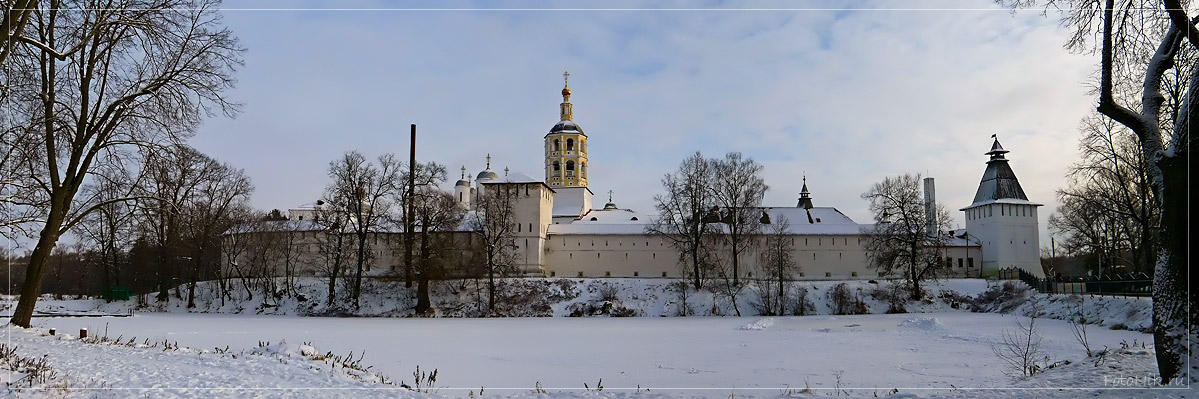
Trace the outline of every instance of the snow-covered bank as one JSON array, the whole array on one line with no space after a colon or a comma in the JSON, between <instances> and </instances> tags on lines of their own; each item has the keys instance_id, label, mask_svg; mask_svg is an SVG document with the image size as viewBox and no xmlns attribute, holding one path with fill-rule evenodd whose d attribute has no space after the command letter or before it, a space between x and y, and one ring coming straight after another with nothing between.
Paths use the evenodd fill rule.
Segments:
<instances>
[{"instance_id":1,"label":"snow-covered bank","mask_svg":"<svg viewBox=\"0 0 1199 399\"><path fill-rule=\"evenodd\" d=\"M758 398L831 396L840 391L855 397L887 396L916 398L1023 397L1071 398L1084 396L1141 398L1145 391L1113 391L1108 388L1147 385L1155 369L1151 348L1141 346L1150 336L1139 332L1097 329L1090 332L1091 345L1115 349L1101 365L1087 359L1064 322L1046 319L1038 323L1044 352L1054 362L1070 360L1072 364L1048 370L1031 378L1015 377L992 352L991 344L1014 326L1015 316L983 313L944 312L923 314L785 317L404 319L400 318L344 318L156 313L123 318L48 318L36 320L37 329L5 328L3 337L29 355L44 354L75 386L117 388L113 391L81 391L79 396L126 397L296 396L425 397L393 386L367 385L306 356L314 352L351 353L373 372L412 386L415 369L440 371L432 397L464 397L483 389L485 397L633 397L640 398L681 397ZM42 335L49 326L63 331L108 331L108 335L138 336L136 342L171 342L190 349L143 348L86 344ZM1179 391L1155 390L1147 394L1169 397ZM259 351L260 341L274 342ZM358 390L315 390L311 387ZM547 393L534 394L538 386Z\"/></svg>"},{"instance_id":2,"label":"snow-covered bank","mask_svg":"<svg viewBox=\"0 0 1199 399\"><path fill-rule=\"evenodd\" d=\"M432 285L431 296L438 317L476 317L489 315L510 317L635 316L653 317L687 315L701 316L764 315L760 291L776 289L763 282L751 281L736 294L736 307L727 292L719 289L689 290L684 296L673 279L528 279L499 279L495 312L487 311L485 283L470 280L439 282ZM412 290L395 281L366 281L360 309L354 309L343 299L330 306L326 305L327 286L323 280L310 278L296 280L290 296L268 297L259 292L248 292L237 282L229 282L229 295L222 301L216 282L198 283L196 308L188 308L184 299L174 289L166 302L159 302L147 295L147 306L136 306L136 301L107 302L93 299L57 300L48 295L38 303L38 311L47 314L81 313L100 314L129 314L134 312L208 313L259 315L397 317L412 317L415 303ZM973 279L955 279L927 283L925 300L918 301L902 300L904 310L909 313L965 311L1031 314L1061 320L1081 320L1108 328L1150 331L1152 304L1149 298L1133 298L1047 295L1028 290L1022 283ZM894 281L802 281L789 284L787 314L796 315L801 292L806 304L803 313L807 315L833 315L838 313L834 292L842 284L850 302L860 302L863 313L879 314L891 311ZM10 297L0 305L0 312L10 313L16 299Z\"/></svg>"}]
</instances>

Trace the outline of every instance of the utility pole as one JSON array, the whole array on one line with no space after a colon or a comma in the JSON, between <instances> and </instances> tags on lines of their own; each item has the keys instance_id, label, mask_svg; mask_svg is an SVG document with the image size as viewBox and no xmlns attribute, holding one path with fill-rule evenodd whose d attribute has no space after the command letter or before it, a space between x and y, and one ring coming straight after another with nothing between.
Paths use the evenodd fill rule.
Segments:
<instances>
[{"instance_id":1,"label":"utility pole","mask_svg":"<svg viewBox=\"0 0 1199 399\"><path fill-rule=\"evenodd\" d=\"M404 218L405 224L405 230L404 279L406 288L411 288L412 259L414 212L415 169L416 157L416 124L411 124L410 139L409 182L408 181L409 188L405 197L406 207Z\"/></svg>"}]
</instances>

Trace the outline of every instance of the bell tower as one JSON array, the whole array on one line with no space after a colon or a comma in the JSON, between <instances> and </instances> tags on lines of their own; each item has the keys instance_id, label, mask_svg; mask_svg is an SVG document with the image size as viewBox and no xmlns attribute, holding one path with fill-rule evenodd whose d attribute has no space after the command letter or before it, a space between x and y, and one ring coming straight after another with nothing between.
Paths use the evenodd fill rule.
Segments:
<instances>
[{"instance_id":1,"label":"bell tower","mask_svg":"<svg viewBox=\"0 0 1199 399\"><path fill-rule=\"evenodd\" d=\"M587 153L587 137L581 128L573 120L573 109L570 99L571 92L568 86L569 73L567 71L564 75L564 87L561 92L564 101L560 104L560 121L552 127L545 137L545 183L552 188L581 187L587 187L588 176Z\"/></svg>"}]
</instances>

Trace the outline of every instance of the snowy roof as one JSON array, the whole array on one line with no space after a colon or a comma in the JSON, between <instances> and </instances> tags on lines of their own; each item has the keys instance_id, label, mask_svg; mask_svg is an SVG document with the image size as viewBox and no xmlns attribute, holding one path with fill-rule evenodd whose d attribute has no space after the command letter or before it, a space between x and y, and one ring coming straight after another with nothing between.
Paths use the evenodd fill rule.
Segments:
<instances>
[{"instance_id":1,"label":"snowy roof","mask_svg":"<svg viewBox=\"0 0 1199 399\"><path fill-rule=\"evenodd\" d=\"M787 234L804 235L855 235L860 234L864 225L859 224L833 207L816 207L809 209L790 207L769 207L752 210L752 217L760 217L762 212L766 212L773 223L783 217L787 218L790 225ZM651 223L652 217L626 209L617 209L615 210L592 210L579 219L568 224L554 224L549 226L548 234L586 234L631 235L644 234L646 226Z\"/></svg>"},{"instance_id":2,"label":"snowy roof","mask_svg":"<svg viewBox=\"0 0 1199 399\"><path fill-rule=\"evenodd\" d=\"M1019 182L1003 154L1008 152L995 140L991 150L987 154L991 156L975 196L972 204L962 209L963 210L977 206L993 203L1014 203L1032 205L1041 205L1029 201Z\"/></svg>"},{"instance_id":3,"label":"snowy roof","mask_svg":"<svg viewBox=\"0 0 1199 399\"><path fill-rule=\"evenodd\" d=\"M945 232L946 236L945 239L944 246L982 246L978 238L970 235L968 233L965 229L957 229L955 230L950 230Z\"/></svg>"},{"instance_id":4,"label":"snowy roof","mask_svg":"<svg viewBox=\"0 0 1199 399\"><path fill-rule=\"evenodd\" d=\"M790 234L803 235L855 235L861 233L862 225L854 221L834 207L813 207L809 209L798 207L779 207L775 208L763 208L768 215L772 224L784 217L786 217L791 227L786 231Z\"/></svg>"},{"instance_id":5,"label":"snowy roof","mask_svg":"<svg viewBox=\"0 0 1199 399\"><path fill-rule=\"evenodd\" d=\"M577 133L586 136L586 135L578 124L571 120L562 120L553 126L550 131L546 136L552 134L556 134L565 133L572 134Z\"/></svg>"},{"instance_id":6,"label":"snowy roof","mask_svg":"<svg viewBox=\"0 0 1199 399\"><path fill-rule=\"evenodd\" d=\"M579 219L567 224L550 224L547 234L601 234L624 235L635 235L644 234L646 225L650 222L650 217L629 209L592 209Z\"/></svg>"},{"instance_id":7,"label":"snowy roof","mask_svg":"<svg viewBox=\"0 0 1199 399\"><path fill-rule=\"evenodd\" d=\"M586 187L563 187L555 190L552 212L552 217L579 217L583 212L586 205L585 196L590 189Z\"/></svg>"},{"instance_id":8,"label":"snowy roof","mask_svg":"<svg viewBox=\"0 0 1199 399\"><path fill-rule=\"evenodd\" d=\"M327 227L310 220L273 220L271 221L258 221L239 224L230 228L223 233L224 235L262 232L310 231L314 231L323 230Z\"/></svg>"},{"instance_id":9,"label":"snowy roof","mask_svg":"<svg viewBox=\"0 0 1199 399\"><path fill-rule=\"evenodd\" d=\"M543 180L533 178L525 174L518 172L511 172L506 175L487 182L482 182L485 184L510 183L540 183L544 184Z\"/></svg>"}]
</instances>

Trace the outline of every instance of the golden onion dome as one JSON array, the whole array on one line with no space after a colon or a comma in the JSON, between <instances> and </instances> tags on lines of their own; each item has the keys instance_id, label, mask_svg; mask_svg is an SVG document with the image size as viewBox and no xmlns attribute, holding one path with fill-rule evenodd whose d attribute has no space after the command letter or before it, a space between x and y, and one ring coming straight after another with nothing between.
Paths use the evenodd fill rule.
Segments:
<instances>
[{"instance_id":1,"label":"golden onion dome","mask_svg":"<svg viewBox=\"0 0 1199 399\"><path fill-rule=\"evenodd\" d=\"M571 92L568 88L564 88L561 93L562 93L563 96L568 96L572 93Z\"/></svg>"}]
</instances>

